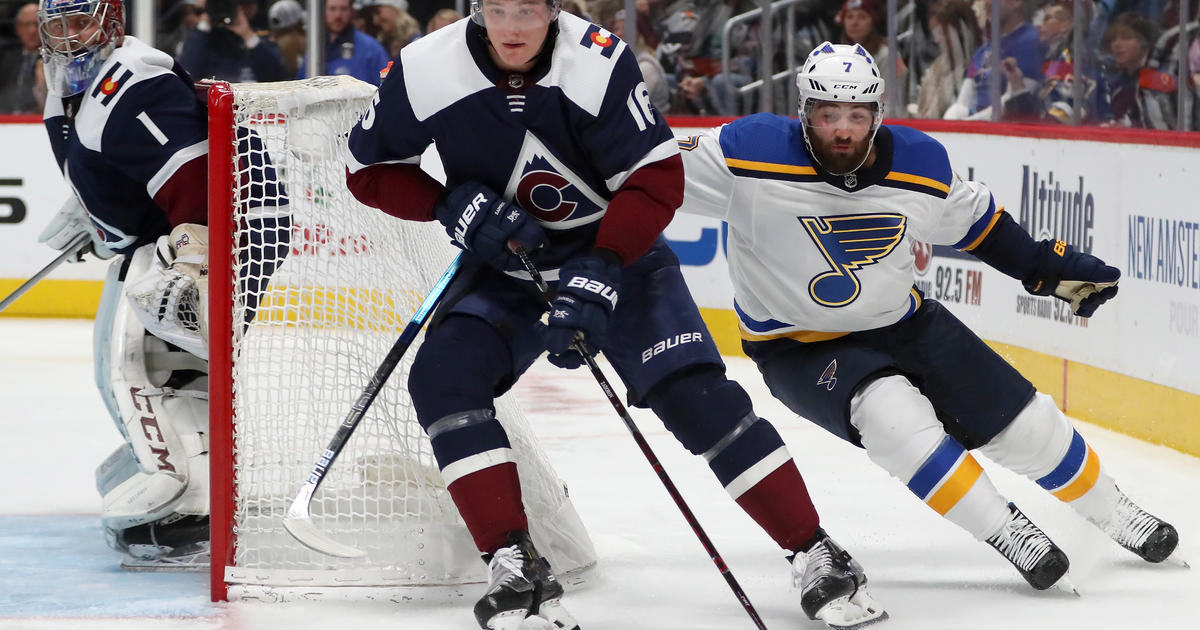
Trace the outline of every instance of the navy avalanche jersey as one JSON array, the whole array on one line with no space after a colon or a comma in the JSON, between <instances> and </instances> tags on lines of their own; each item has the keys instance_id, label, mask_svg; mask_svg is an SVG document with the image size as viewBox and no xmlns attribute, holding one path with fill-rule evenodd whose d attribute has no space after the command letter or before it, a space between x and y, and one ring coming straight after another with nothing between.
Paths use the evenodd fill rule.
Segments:
<instances>
[{"instance_id":1,"label":"navy avalanche jersey","mask_svg":"<svg viewBox=\"0 0 1200 630\"><path fill-rule=\"evenodd\" d=\"M448 188L472 180L483 182L538 218L552 244L536 257L547 270L593 246L599 222L613 194L637 168L675 155L679 151L661 114L652 107L637 63L626 44L601 28L569 14L561 12L546 44L554 48L527 75L499 71L489 58L483 28L465 19L407 45L379 90L374 106L350 134L348 164L351 174L371 165L385 163L419 164L421 154L434 142L444 165Z\"/></svg>"},{"instance_id":2,"label":"navy avalanche jersey","mask_svg":"<svg viewBox=\"0 0 1200 630\"><path fill-rule=\"evenodd\" d=\"M195 94L190 79L171 57L127 35L121 47L116 49L91 85L79 96L67 100L67 107L77 108L73 119L66 115L63 99L48 98L44 118L55 156L67 180L111 250L127 254L171 230L166 210L154 201L180 167L208 153L206 110ZM202 172L186 184L188 191L172 191L172 199L187 199L186 208L173 208L179 221L204 222L202 211L206 197Z\"/></svg>"}]
</instances>

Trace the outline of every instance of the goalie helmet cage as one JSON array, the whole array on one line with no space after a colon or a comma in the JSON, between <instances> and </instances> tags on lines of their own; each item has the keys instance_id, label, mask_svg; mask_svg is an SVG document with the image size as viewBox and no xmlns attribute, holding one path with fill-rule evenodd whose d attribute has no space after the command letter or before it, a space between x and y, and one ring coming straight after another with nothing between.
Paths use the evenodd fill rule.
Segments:
<instances>
[{"instance_id":1,"label":"goalie helmet cage","mask_svg":"<svg viewBox=\"0 0 1200 630\"><path fill-rule=\"evenodd\" d=\"M277 601L291 598L379 596L378 590L486 582L486 569L449 496L404 386L419 337L375 400L311 502L313 524L324 533L367 552L363 559L333 558L308 549L287 534L281 523L292 498L400 332L455 253L438 224L397 220L357 202L345 187L343 149L349 131L371 106L376 88L350 77L319 77L302 81L256 84L212 83L208 88L209 117L211 582L212 600L250 598ZM579 572L594 563L594 549L561 483L514 400L504 395L495 406L516 454L532 536L559 573Z\"/></svg>"}]
</instances>

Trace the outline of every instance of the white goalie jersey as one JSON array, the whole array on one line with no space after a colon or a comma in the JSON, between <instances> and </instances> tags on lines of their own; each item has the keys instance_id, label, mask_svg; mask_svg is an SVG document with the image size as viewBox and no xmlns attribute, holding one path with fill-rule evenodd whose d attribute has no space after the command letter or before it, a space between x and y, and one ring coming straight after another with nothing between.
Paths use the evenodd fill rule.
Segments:
<instances>
[{"instance_id":1,"label":"white goalie jersey","mask_svg":"<svg viewBox=\"0 0 1200 630\"><path fill-rule=\"evenodd\" d=\"M742 337L754 341L785 337L811 342L892 324L915 312L923 297L914 286L914 243L921 242L969 249L982 240L999 215L989 191L981 184L962 180L951 170L945 148L921 131L903 127L882 126L875 140L879 155L874 165L844 177L816 171L807 152L800 121L771 114L756 114L689 138L678 138L686 172L685 200L680 210L724 220L729 224L728 255Z\"/></svg>"}]
</instances>

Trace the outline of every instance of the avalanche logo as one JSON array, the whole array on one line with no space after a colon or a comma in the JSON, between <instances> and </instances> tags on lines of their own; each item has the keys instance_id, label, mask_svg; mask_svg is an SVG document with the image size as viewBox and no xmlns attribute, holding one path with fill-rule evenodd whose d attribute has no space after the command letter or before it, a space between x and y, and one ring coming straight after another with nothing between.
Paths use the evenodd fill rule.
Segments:
<instances>
[{"instance_id":1,"label":"avalanche logo","mask_svg":"<svg viewBox=\"0 0 1200 630\"><path fill-rule=\"evenodd\" d=\"M548 229L568 229L598 221L603 216L609 202L597 193L531 134L527 132L526 139L505 192L505 197L512 199L524 210L532 214Z\"/></svg>"},{"instance_id":2,"label":"avalanche logo","mask_svg":"<svg viewBox=\"0 0 1200 630\"><path fill-rule=\"evenodd\" d=\"M903 238L906 226L906 216L897 214L869 214L834 217L797 217L830 266L832 270L814 276L809 285L809 294L815 302L828 307L841 307L850 304L860 295L861 285L854 272L865 266L873 264L893 251Z\"/></svg>"}]
</instances>

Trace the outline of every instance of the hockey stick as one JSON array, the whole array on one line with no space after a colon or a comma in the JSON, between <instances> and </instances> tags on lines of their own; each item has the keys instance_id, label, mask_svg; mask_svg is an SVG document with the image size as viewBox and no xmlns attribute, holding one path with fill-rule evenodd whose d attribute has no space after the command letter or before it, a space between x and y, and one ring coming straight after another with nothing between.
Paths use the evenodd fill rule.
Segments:
<instances>
[{"instance_id":1,"label":"hockey stick","mask_svg":"<svg viewBox=\"0 0 1200 630\"><path fill-rule=\"evenodd\" d=\"M586 352L581 339L577 337L571 346L582 356L593 376L633 437L645 457L654 470L701 543L739 601L759 630L766 630L765 624L700 524L698 520L669 476L602 371L592 356ZM549 306L553 301L547 284L524 248L517 246L514 250Z\"/></svg>"},{"instance_id":2,"label":"hockey stick","mask_svg":"<svg viewBox=\"0 0 1200 630\"><path fill-rule=\"evenodd\" d=\"M283 525L296 540L313 550L329 555L346 558L362 557L366 554L355 547L338 542L319 531L311 521L311 503L314 495L327 473L390 376L424 325L428 317L441 298L450 282L456 275L462 263L461 251L454 259L425 298L364 389L339 427L325 450L320 454L315 465L293 500L283 520Z\"/></svg>"},{"instance_id":3,"label":"hockey stick","mask_svg":"<svg viewBox=\"0 0 1200 630\"><path fill-rule=\"evenodd\" d=\"M87 253L85 250L90 246L91 239L88 234L81 233L73 240L69 244L57 257L36 273L0 302L0 313L23 295L37 283L70 257Z\"/></svg>"}]
</instances>

